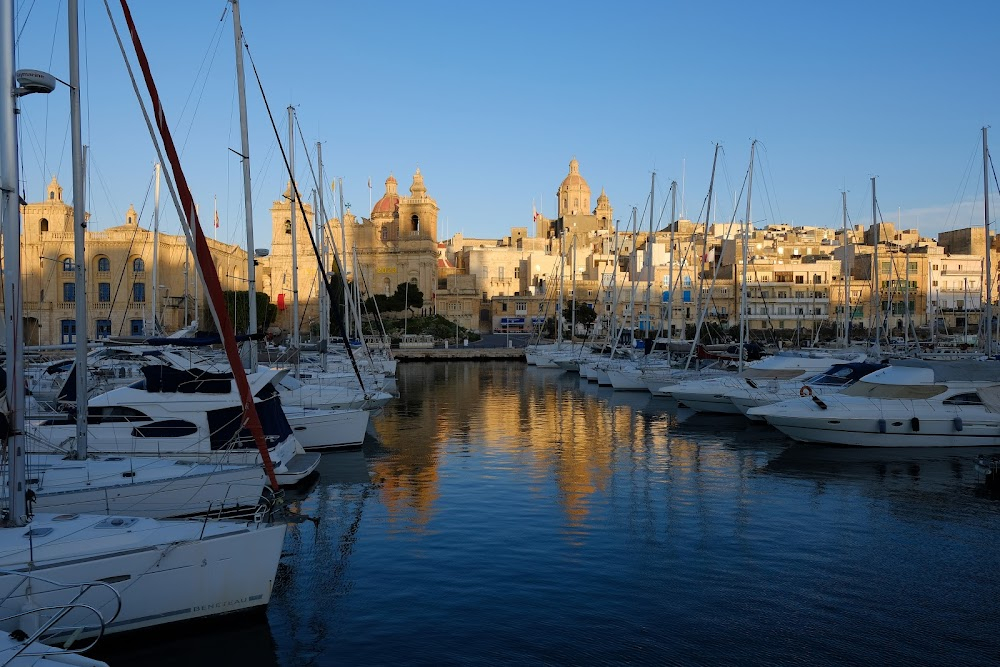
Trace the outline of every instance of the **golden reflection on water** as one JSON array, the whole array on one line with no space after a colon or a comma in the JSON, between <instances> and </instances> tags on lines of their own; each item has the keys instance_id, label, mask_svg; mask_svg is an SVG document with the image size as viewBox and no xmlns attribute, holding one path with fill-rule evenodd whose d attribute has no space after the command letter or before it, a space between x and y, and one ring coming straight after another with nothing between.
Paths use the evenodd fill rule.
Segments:
<instances>
[{"instance_id":1,"label":"golden reflection on water","mask_svg":"<svg viewBox=\"0 0 1000 667\"><path fill-rule=\"evenodd\" d=\"M671 417L659 406L649 405L649 394L613 394L582 386L572 376L512 363L467 363L463 364L411 364L402 369L399 380L401 396L376 423L387 455L372 460L373 478L380 482L380 495L391 522L411 530L421 530L428 523L441 496L442 467L450 464L449 455L489 457L487 465L501 468L515 466L529 493L538 493L551 479L569 531L587 525L595 494L605 495L617 470L633 468L644 476L662 472L678 462L683 475L693 474L702 467L694 463L697 441L671 435Z\"/></svg>"}]
</instances>

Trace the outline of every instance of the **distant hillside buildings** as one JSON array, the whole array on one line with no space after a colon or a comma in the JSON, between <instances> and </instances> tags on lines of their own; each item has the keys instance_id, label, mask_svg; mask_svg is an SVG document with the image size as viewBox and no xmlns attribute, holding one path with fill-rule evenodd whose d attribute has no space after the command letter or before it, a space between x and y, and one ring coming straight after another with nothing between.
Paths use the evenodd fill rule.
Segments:
<instances>
[{"instance_id":1,"label":"distant hillside buildings","mask_svg":"<svg viewBox=\"0 0 1000 667\"><path fill-rule=\"evenodd\" d=\"M512 227L504 238L437 238L438 206L417 169L405 196L391 174L367 218L358 218L349 210L325 224L327 271L337 274L334 251L350 282L361 282L365 293L392 294L403 281L415 284L424 295L423 312L440 314L466 328L503 332L531 331L556 313L560 292L567 305L573 295L598 310L597 330L608 328L614 314L632 328L652 332L669 320L677 334L696 321L701 306L709 323L724 329L738 324L743 248L738 226L678 220L650 234L647 222L633 229L616 220L608 195L602 190L592 208L592 192L574 159L558 189L558 216L550 219L535 213L532 236L526 226ZM746 272L748 296L745 314L753 330L835 331L849 311L854 326L868 327L877 311L887 327L960 331L977 326L985 289L983 274L987 240L982 227L943 232L936 241L883 222L879 229L878 265L875 261L874 229L857 226L844 230L774 224L749 231ZM88 338L152 334L154 318L167 333L197 317L199 289L183 236L160 234L157 267L153 267L153 234L130 208L122 225L86 235ZM76 333L72 211L54 177L44 201L23 205L25 341L29 346L71 343ZM270 256L257 258L257 287L279 306L273 330L292 330L292 198L290 186L270 207L272 230ZM312 202L295 203L300 329L305 338L316 329L319 272L307 228L319 239ZM246 290L247 252L238 246L208 240L225 290ZM988 244L997 268L997 243ZM877 272L878 291L871 287Z\"/></svg>"}]
</instances>

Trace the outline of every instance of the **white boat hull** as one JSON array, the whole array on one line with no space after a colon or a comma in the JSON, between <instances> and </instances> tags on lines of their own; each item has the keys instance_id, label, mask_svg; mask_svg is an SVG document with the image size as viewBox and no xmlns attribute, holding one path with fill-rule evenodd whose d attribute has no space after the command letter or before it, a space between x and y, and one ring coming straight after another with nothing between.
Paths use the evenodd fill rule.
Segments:
<instances>
[{"instance_id":1,"label":"white boat hull","mask_svg":"<svg viewBox=\"0 0 1000 667\"><path fill-rule=\"evenodd\" d=\"M306 451L362 446L370 421L370 412L363 410L346 410L340 411L285 407L285 414L296 438Z\"/></svg>"},{"instance_id":2,"label":"white boat hull","mask_svg":"<svg viewBox=\"0 0 1000 667\"><path fill-rule=\"evenodd\" d=\"M7 617L27 609L64 605L81 589L61 588L40 579L30 579L30 594L26 594L25 572L65 584L99 581L107 582L121 597L121 613L111 622L117 604L113 594L103 586L85 592L80 602L92 605L110 622L105 629L109 634L264 607L269 601L285 535L285 525L251 526L236 522L158 521L121 517L73 515L37 515L27 527L3 529L0 546L0 617ZM89 626L78 636L85 637L96 633L94 615L75 609L56 627ZM1 623L3 630L26 629L45 622L52 611L41 611ZM48 635L55 638L67 635L65 630ZM30 542L25 537L29 530L35 535Z\"/></svg>"},{"instance_id":3,"label":"white boat hull","mask_svg":"<svg viewBox=\"0 0 1000 667\"><path fill-rule=\"evenodd\" d=\"M979 421L967 418L962 420L962 430L958 432L953 418L939 419L918 418L918 431L913 430L912 416L885 417L885 433L880 432L879 418L838 419L767 416L767 422L790 437L799 441L869 447L993 447L1000 446L1000 419L989 419Z\"/></svg>"},{"instance_id":4,"label":"white boat hull","mask_svg":"<svg viewBox=\"0 0 1000 667\"><path fill-rule=\"evenodd\" d=\"M60 457L31 455L28 466L29 487L35 494L33 511L51 513L115 514L152 518L182 517L202 514L223 515L253 510L260 502L267 480L262 466L216 466L190 463L154 458L134 458L104 461L63 461Z\"/></svg>"}]
</instances>

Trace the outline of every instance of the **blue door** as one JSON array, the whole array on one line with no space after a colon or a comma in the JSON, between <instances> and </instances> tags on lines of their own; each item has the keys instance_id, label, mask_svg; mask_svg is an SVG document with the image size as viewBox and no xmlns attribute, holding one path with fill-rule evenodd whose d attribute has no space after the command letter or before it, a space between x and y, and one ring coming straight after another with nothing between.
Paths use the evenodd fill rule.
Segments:
<instances>
[{"instance_id":1,"label":"blue door","mask_svg":"<svg viewBox=\"0 0 1000 667\"><path fill-rule=\"evenodd\" d=\"M75 342L76 332L76 325L75 320L61 320L61 344L71 344Z\"/></svg>"}]
</instances>

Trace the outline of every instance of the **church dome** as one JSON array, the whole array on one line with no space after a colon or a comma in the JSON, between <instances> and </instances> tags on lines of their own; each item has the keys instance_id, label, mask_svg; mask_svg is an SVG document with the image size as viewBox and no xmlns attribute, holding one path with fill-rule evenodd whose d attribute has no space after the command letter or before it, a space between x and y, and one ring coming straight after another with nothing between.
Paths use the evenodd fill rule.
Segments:
<instances>
[{"instance_id":1,"label":"church dome","mask_svg":"<svg viewBox=\"0 0 1000 667\"><path fill-rule=\"evenodd\" d=\"M563 181L560 186L560 190L567 188L586 188L589 192L589 186L584 178L579 174L579 163L575 158L570 161L570 172Z\"/></svg>"},{"instance_id":2,"label":"church dome","mask_svg":"<svg viewBox=\"0 0 1000 667\"><path fill-rule=\"evenodd\" d=\"M385 180L386 192L374 205L371 212L373 218L377 214L392 214L398 210L399 202L400 198L397 191L397 182L392 174Z\"/></svg>"}]
</instances>

